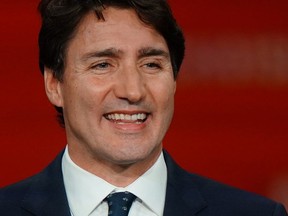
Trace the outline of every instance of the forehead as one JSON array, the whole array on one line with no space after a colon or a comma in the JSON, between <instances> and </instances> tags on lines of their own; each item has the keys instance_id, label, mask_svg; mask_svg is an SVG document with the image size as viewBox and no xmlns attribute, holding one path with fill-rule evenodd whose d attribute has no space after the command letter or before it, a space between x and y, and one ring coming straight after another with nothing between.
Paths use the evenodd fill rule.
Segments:
<instances>
[{"instance_id":1,"label":"forehead","mask_svg":"<svg viewBox=\"0 0 288 216\"><path fill-rule=\"evenodd\" d=\"M123 9L108 7L103 11L104 20L99 20L96 15L92 11L85 16L82 21L79 25L72 40L70 42L71 47L76 44L80 47L92 47L93 44L99 46L109 46L113 47L116 45L120 48L122 48L118 46L124 46L128 47L133 45L146 46L150 43L150 46L162 46L162 48L168 49L165 39L156 31L153 27L149 26L141 21L135 11L131 9Z\"/></svg>"}]
</instances>

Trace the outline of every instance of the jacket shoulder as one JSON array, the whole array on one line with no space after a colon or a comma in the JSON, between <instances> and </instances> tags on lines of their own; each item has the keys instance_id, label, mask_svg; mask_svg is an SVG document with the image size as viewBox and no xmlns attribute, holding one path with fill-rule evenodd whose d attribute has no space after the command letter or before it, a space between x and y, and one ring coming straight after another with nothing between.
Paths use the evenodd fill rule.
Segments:
<instances>
[{"instance_id":1,"label":"jacket shoulder","mask_svg":"<svg viewBox=\"0 0 288 216\"><path fill-rule=\"evenodd\" d=\"M167 152L164 152L165 160L168 171L168 192L169 204L171 205L176 201L172 197L180 195L187 204L187 208L193 209L196 212L203 213L199 215L242 216L287 216L287 213L282 205L272 200L262 196L224 184L216 181L187 171L181 168L170 156Z\"/></svg>"},{"instance_id":2,"label":"jacket shoulder","mask_svg":"<svg viewBox=\"0 0 288 216\"><path fill-rule=\"evenodd\" d=\"M0 211L1 216L5 216L32 215L28 212L36 212L44 206L48 201L53 200L58 201L58 199L62 199L65 204L66 201L64 187L62 179L61 162L63 151L56 158L49 166L39 173L26 179L14 184L4 187L0 189Z\"/></svg>"},{"instance_id":3,"label":"jacket shoulder","mask_svg":"<svg viewBox=\"0 0 288 216\"><path fill-rule=\"evenodd\" d=\"M32 185L36 182L39 177L40 173L36 175L31 177L14 184L5 187L0 189L0 210L1 214L8 215L19 215L15 213L17 212L20 216L21 214L21 203L25 198L25 196L29 190Z\"/></svg>"},{"instance_id":4,"label":"jacket shoulder","mask_svg":"<svg viewBox=\"0 0 288 216\"><path fill-rule=\"evenodd\" d=\"M263 196L224 184L208 178L186 172L190 179L191 179L191 183L195 184L198 189L203 196L207 203L209 211L214 212L219 212L219 215L232 215L236 216L240 215L251 216L269 215L278 216L288 216L283 205Z\"/></svg>"}]
</instances>

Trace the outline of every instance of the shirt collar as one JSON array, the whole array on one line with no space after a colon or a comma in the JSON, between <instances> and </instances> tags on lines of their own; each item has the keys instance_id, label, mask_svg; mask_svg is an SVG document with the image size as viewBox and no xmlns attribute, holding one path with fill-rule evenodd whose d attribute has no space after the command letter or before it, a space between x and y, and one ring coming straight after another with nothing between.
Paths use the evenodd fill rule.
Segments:
<instances>
[{"instance_id":1,"label":"shirt collar","mask_svg":"<svg viewBox=\"0 0 288 216\"><path fill-rule=\"evenodd\" d=\"M93 174L88 172L75 164L70 158L67 147L62 159L62 169L65 187L70 208L75 215L89 215L103 200L107 195L113 191L128 191L134 194L139 198L143 205L145 205L158 215L163 215L166 191L167 177L167 170L164 158L162 153L152 167L148 170L134 182L125 188L118 188Z\"/></svg>"},{"instance_id":2,"label":"shirt collar","mask_svg":"<svg viewBox=\"0 0 288 216\"><path fill-rule=\"evenodd\" d=\"M141 199L142 202L149 208L158 215L163 215L164 209L166 191L167 179L167 170L163 154L162 152L161 154L153 166L135 181L126 188L127 191L131 192Z\"/></svg>"},{"instance_id":3,"label":"shirt collar","mask_svg":"<svg viewBox=\"0 0 288 216\"><path fill-rule=\"evenodd\" d=\"M71 212L75 215L89 215L102 201L115 187L97 176L92 174L81 168L72 161L70 157L68 152L68 148L66 147L62 160L62 168L64 183Z\"/></svg>"}]
</instances>

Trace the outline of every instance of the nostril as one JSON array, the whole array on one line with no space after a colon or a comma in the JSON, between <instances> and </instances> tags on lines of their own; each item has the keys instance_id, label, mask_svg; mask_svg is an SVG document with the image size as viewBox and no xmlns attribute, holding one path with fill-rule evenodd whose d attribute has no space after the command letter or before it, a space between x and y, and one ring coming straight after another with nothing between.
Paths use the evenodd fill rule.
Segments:
<instances>
[{"instance_id":1,"label":"nostril","mask_svg":"<svg viewBox=\"0 0 288 216\"><path fill-rule=\"evenodd\" d=\"M118 98L126 100L130 103L132 104L136 103L140 101L144 98L145 94L145 90L140 87L133 87L126 85L122 87L122 89L119 88L115 90L115 94Z\"/></svg>"},{"instance_id":2,"label":"nostril","mask_svg":"<svg viewBox=\"0 0 288 216\"><path fill-rule=\"evenodd\" d=\"M131 70L133 69L127 67L125 71L124 70L120 73L119 74L118 78L116 81L115 89L114 89L116 97L129 101L129 103L133 104L138 102L142 100L145 96L146 92L144 79L143 78L140 73L137 72L137 70Z\"/></svg>"}]
</instances>

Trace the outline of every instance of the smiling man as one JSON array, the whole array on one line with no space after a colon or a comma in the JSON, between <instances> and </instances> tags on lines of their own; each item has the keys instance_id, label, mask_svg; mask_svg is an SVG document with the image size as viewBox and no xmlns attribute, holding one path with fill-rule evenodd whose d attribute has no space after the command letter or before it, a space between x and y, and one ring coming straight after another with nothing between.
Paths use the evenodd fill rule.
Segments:
<instances>
[{"instance_id":1,"label":"smiling man","mask_svg":"<svg viewBox=\"0 0 288 216\"><path fill-rule=\"evenodd\" d=\"M169 126L173 112L173 101L175 89L175 82L168 47L164 39L156 30L140 21L134 10L108 7L103 12L104 20L99 20L92 11L85 16L76 30L74 38L70 41L66 51L64 72L61 82L54 75L52 69L45 67L44 72L46 90L49 99L56 107L62 107L67 136L69 157L80 167L115 185L125 187L130 184L153 165L161 153L161 146L162 140Z\"/></svg>"},{"instance_id":2,"label":"smiling man","mask_svg":"<svg viewBox=\"0 0 288 216\"><path fill-rule=\"evenodd\" d=\"M176 80L184 54L184 38L165 0L42 0L39 7L42 17L42 26L39 36L40 60L40 68L44 75L44 80L47 96L59 113L59 119L65 127L68 144L64 151L41 173L14 185L1 189L0 196L0 211L3 216L33 215L70 216L106 215L153 216L183 216L187 215L212 216L287 216L282 205L261 197L229 187L187 172L181 169L162 148L162 141L169 127L173 115Z\"/></svg>"}]
</instances>

